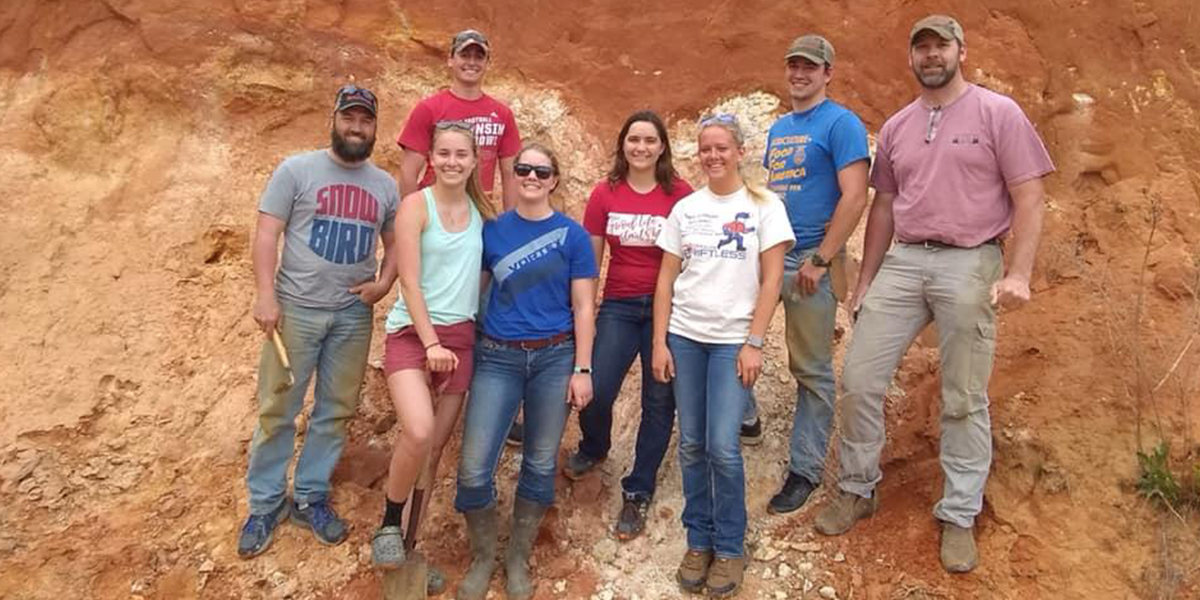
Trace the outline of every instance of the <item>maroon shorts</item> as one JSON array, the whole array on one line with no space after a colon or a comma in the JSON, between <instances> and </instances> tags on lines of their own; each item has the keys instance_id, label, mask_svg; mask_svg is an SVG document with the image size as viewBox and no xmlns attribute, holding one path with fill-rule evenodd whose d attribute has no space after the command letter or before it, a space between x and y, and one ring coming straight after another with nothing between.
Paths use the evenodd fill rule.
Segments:
<instances>
[{"instance_id":1,"label":"maroon shorts","mask_svg":"<svg viewBox=\"0 0 1200 600\"><path fill-rule=\"evenodd\" d=\"M433 325L441 346L452 351L458 357L458 366L453 372L431 373L433 390L441 389L441 393L454 394L465 393L469 388L473 367L473 351L475 340L475 324L472 320L450 325ZM427 368L426 351L414 327L409 326L387 335L385 345L384 369L386 377L401 370L412 369L423 370Z\"/></svg>"}]
</instances>

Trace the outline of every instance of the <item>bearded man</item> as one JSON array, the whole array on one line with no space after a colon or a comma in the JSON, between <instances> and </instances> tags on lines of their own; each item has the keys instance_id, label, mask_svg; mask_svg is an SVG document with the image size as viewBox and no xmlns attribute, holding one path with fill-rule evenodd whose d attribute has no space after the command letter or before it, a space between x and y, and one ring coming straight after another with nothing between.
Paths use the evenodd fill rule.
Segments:
<instances>
[{"instance_id":1,"label":"bearded man","mask_svg":"<svg viewBox=\"0 0 1200 600\"><path fill-rule=\"evenodd\" d=\"M261 198L252 254L256 294L252 316L264 335L258 378L259 416L250 451L247 479L250 513L239 535L238 554L244 559L263 553L271 543L276 526L286 519L313 532L319 542L333 546L347 539L347 526L330 507L330 478L344 446L348 421L354 415L363 379L372 332L374 304L388 292L396 277L392 224L400 198L394 177L368 161L375 143L377 102L373 92L348 84L338 91L330 122L331 147L290 156L276 168ZM293 496L287 497L287 471L294 454L295 422L315 370L314 404L294 474ZM377 278L376 237L383 241L384 259ZM292 385L277 349L280 345L290 360ZM278 250L283 235L282 260Z\"/></svg>"},{"instance_id":2,"label":"bearded man","mask_svg":"<svg viewBox=\"0 0 1200 600\"><path fill-rule=\"evenodd\" d=\"M861 274L849 303L857 318L844 365L838 493L816 517L816 530L827 535L845 534L857 520L873 515L879 504L880 454L885 440L883 398L894 372L909 345L927 324L934 322L938 333L941 383L940 459L944 474L943 495L932 511L942 530L940 559L947 572L967 573L979 563L973 528L981 508L992 455L988 392L996 341L996 309L1029 301L1031 272L1042 226L1044 194L1042 178L1055 169L1040 138L1021 108L1010 98L965 81L961 66L966 57L963 28L954 18L935 14L917 22L909 32L909 64L921 89L920 96L886 121L879 134L871 182L876 191L866 227Z\"/></svg>"}]
</instances>

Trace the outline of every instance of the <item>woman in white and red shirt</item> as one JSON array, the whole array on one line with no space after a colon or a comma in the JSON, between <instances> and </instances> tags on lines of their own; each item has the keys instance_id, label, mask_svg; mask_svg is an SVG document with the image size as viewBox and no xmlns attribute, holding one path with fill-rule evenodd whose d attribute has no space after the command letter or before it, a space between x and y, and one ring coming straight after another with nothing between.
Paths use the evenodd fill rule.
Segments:
<instances>
[{"instance_id":1,"label":"woman in white and red shirt","mask_svg":"<svg viewBox=\"0 0 1200 600\"><path fill-rule=\"evenodd\" d=\"M652 111L637 111L626 120L617 138L613 166L606 177L593 188L582 223L590 235L598 264L602 263L606 244L612 251L604 287L603 299L597 318L593 362L594 400L578 417L582 436L578 450L569 457L563 471L569 478L577 480L606 458L610 448L613 405L634 359L640 354L642 365L641 403L642 411L631 472L621 480L624 500L615 528L619 540L631 540L643 531L647 510L654 493L658 470L669 444L674 423L675 403L670 385L655 381L651 374L653 296L663 251L654 244L666 218L678 200L694 191L675 171L666 127L660 117Z\"/></svg>"}]
</instances>

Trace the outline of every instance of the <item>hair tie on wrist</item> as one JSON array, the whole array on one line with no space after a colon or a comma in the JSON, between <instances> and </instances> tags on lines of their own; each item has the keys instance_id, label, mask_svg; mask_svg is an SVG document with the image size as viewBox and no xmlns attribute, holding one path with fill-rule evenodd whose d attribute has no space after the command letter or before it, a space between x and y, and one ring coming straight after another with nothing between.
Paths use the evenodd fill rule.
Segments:
<instances>
[{"instance_id":1,"label":"hair tie on wrist","mask_svg":"<svg viewBox=\"0 0 1200 600\"><path fill-rule=\"evenodd\" d=\"M440 345L440 341L436 341L434 342L429 344L424 347L426 351L432 347Z\"/></svg>"}]
</instances>

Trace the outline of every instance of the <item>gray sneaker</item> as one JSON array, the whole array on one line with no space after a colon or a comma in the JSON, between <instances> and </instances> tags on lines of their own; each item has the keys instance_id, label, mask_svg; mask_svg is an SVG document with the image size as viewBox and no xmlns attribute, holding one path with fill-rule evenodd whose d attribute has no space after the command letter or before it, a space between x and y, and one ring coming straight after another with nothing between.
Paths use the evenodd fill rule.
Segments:
<instances>
[{"instance_id":1,"label":"gray sneaker","mask_svg":"<svg viewBox=\"0 0 1200 600\"><path fill-rule=\"evenodd\" d=\"M857 521L870 516L874 514L878 508L878 491L876 490L871 498L865 498L839 489L836 494L825 507L818 512L815 519L815 529L822 534L832 536L843 534L850 530Z\"/></svg>"},{"instance_id":2,"label":"gray sneaker","mask_svg":"<svg viewBox=\"0 0 1200 600\"><path fill-rule=\"evenodd\" d=\"M402 529L398 526L385 526L378 529L373 536L371 544L371 560L374 567L384 569L396 569L401 567L406 559Z\"/></svg>"},{"instance_id":3,"label":"gray sneaker","mask_svg":"<svg viewBox=\"0 0 1200 600\"><path fill-rule=\"evenodd\" d=\"M966 573L971 571L978 565L978 557L973 527L965 528L949 523L943 522L940 555L941 562L946 571L953 573Z\"/></svg>"}]
</instances>

